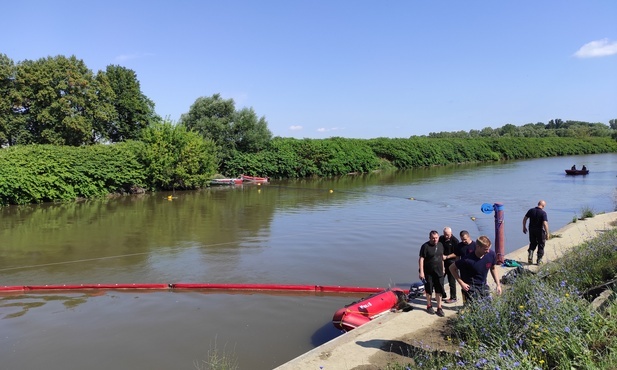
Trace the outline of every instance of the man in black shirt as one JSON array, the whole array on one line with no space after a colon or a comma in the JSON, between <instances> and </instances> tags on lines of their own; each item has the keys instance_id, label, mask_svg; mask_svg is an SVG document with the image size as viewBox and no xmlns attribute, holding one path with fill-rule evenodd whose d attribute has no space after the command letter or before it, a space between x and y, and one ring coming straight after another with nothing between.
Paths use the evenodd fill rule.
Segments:
<instances>
[{"instance_id":1,"label":"man in black shirt","mask_svg":"<svg viewBox=\"0 0 617 370\"><path fill-rule=\"evenodd\" d=\"M455 303L457 300L457 291L456 280L451 272L450 273L449 266L455 262L457 256L456 252L459 242L457 238L452 235L452 231L450 227L445 227L443 230L443 234L440 236L439 241L443 246L444 250L444 265L448 281L450 293L450 298L446 299L447 297L445 291L441 299L444 299L444 303Z\"/></svg>"},{"instance_id":2,"label":"man in black shirt","mask_svg":"<svg viewBox=\"0 0 617 370\"><path fill-rule=\"evenodd\" d=\"M439 233L433 229L429 235L429 241L425 242L421 247L419 255L419 278L425 283L425 294L427 301L427 312L430 314L436 314L442 317L445 315L442 308L442 295L445 291L444 286L444 277L443 246L439 241ZM433 290L435 290L435 296L438 310L434 310L431 302Z\"/></svg>"},{"instance_id":3,"label":"man in black shirt","mask_svg":"<svg viewBox=\"0 0 617 370\"><path fill-rule=\"evenodd\" d=\"M537 263L538 265L542 264L542 259L544 254L545 240L550 239L550 235L549 230L547 214L544 210L546 203L544 200L540 200L537 206L528 210L523 219L523 233L527 233L529 231L529 240L530 242L528 252L528 263L533 264L533 255L537 246ZM527 220L529 220L529 230L527 228Z\"/></svg>"}]
</instances>

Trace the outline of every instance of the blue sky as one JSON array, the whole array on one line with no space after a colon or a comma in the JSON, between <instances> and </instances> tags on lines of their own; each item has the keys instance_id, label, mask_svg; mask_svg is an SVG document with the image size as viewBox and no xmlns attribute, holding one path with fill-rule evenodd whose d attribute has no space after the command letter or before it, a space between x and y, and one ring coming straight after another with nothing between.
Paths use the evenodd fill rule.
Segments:
<instances>
[{"instance_id":1,"label":"blue sky","mask_svg":"<svg viewBox=\"0 0 617 370\"><path fill-rule=\"evenodd\" d=\"M157 114L177 121L199 97L217 93L236 102L236 108L252 107L258 116L264 116L274 136L305 138L346 137L354 138L405 137L443 131L455 131L550 121L555 118L606 123L617 116L617 0L423 1L254 0L250 1L160 0L22 1L3 17L0 50L15 62L59 55L74 55L95 72L113 63L135 70L144 94L155 102Z\"/></svg>"}]
</instances>

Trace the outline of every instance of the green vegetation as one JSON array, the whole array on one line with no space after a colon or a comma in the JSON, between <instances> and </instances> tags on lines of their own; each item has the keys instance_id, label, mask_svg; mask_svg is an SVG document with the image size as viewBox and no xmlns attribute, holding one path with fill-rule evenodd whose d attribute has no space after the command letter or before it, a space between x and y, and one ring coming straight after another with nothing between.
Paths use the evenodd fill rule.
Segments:
<instances>
[{"instance_id":1,"label":"green vegetation","mask_svg":"<svg viewBox=\"0 0 617 370\"><path fill-rule=\"evenodd\" d=\"M481 162L572 155L617 152L617 119L610 120L609 124L553 119L547 124L531 123L518 127L508 123L501 128L439 133L402 138L350 139L337 137L322 139L273 138L264 116L259 118L252 108L236 109L234 99L223 99L219 94L197 98L177 124L162 119L154 112L154 103L142 93L135 71L114 64L94 74L79 58L60 56L15 62L4 54L0 54L0 153L0 173L8 175L0 178L0 205L33 203L98 196L112 192L131 192L140 190L195 189L204 187L216 172L232 178L242 174L280 178L329 177L382 170L405 169L468 162ZM55 145L59 148L39 147L35 145ZM80 147L74 150L64 146Z\"/></svg>"},{"instance_id":2,"label":"green vegetation","mask_svg":"<svg viewBox=\"0 0 617 370\"><path fill-rule=\"evenodd\" d=\"M617 266L617 230L612 230L574 249L554 263L545 265L538 273L520 276L502 295L475 302L465 307L451 323L453 327L453 340L460 343L459 350L454 353L432 350L426 347L412 353L408 364L391 364L388 369L463 369L472 368L495 369L612 369L617 368L617 306L614 292L610 290L610 297L601 306L589 303L605 288L614 289Z\"/></svg>"},{"instance_id":3,"label":"green vegetation","mask_svg":"<svg viewBox=\"0 0 617 370\"><path fill-rule=\"evenodd\" d=\"M130 141L108 145L98 145L75 147L68 146L40 145L13 146L0 150L0 205L37 203L55 201L63 201L104 196L113 193L134 193L147 190L188 189L203 188L216 171L215 143L187 130L182 126L175 126L168 122L151 125L142 132L141 141Z\"/></svg>"},{"instance_id":4,"label":"green vegetation","mask_svg":"<svg viewBox=\"0 0 617 370\"><path fill-rule=\"evenodd\" d=\"M204 138L195 132L189 131L182 125L173 125L170 121L159 124L155 124L143 130L141 138L143 146L137 152L137 156L144 169L149 189L195 189L205 187L209 179L215 174L217 166L215 143L211 140Z\"/></svg>"},{"instance_id":5,"label":"green vegetation","mask_svg":"<svg viewBox=\"0 0 617 370\"><path fill-rule=\"evenodd\" d=\"M487 138L465 139L450 138L446 139L419 137L404 139L379 138L370 140L341 138L317 139L299 139L275 137L264 150L254 153L235 152L233 156L221 165L221 172L233 176L241 173L265 175L275 178L293 178L338 176L353 172L368 172L387 168L404 169L468 162L481 162L598 153L617 152L617 142L608 137L568 138L557 137L539 138Z\"/></svg>"},{"instance_id":6,"label":"green vegetation","mask_svg":"<svg viewBox=\"0 0 617 370\"><path fill-rule=\"evenodd\" d=\"M216 342L212 349L209 350L207 360L195 361L193 366L198 370L235 370L239 368L238 360L234 353L226 351L225 348L221 349L217 347Z\"/></svg>"},{"instance_id":7,"label":"green vegetation","mask_svg":"<svg viewBox=\"0 0 617 370\"><path fill-rule=\"evenodd\" d=\"M103 196L110 193L129 192L133 186L145 186L145 176L142 166L138 161L133 146L127 143L110 146L70 147L66 146L40 145L18 146L0 149L0 204L21 204L73 200L81 197L86 198Z\"/></svg>"},{"instance_id":8,"label":"green vegetation","mask_svg":"<svg viewBox=\"0 0 617 370\"><path fill-rule=\"evenodd\" d=\"M581 211L581 219L591 218L594 217L594 213L593 209L587 206L585 207L583 207Z\"/></svg>"},{"instance_id":9,"label":"green vegetation","mask_svg":"<svg viewBox=\"0 0 617 370\"><path fill-rule=\"evenodd\" d=\"M34 61L26 60L16 64L6 55L0 53L0 146L9 146L29 144L47 144L76 146L136 139L144 127L161 120L154 112L154 103L141 93L139 84L133 71L117 66L109 66L106 71L94 72L87 68L84 62L74 56L68 57L61 56L42 58Z\"/></svg>"}]
</instances>

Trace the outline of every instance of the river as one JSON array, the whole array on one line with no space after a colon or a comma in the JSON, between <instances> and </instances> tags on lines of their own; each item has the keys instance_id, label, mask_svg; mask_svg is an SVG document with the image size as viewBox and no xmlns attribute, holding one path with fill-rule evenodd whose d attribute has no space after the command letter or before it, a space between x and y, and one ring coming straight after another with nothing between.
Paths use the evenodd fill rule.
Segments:
<instances>
[{"instance_id":1,"label":"river","mask_svg":"<svg viewBox=\"0 0 617 370\"><path fill-rule=\"evenodd\" d=\"M261 186L250 185L66 203L0 208L0 285L84 284L89 283L252 283L407 287L417 279L417 255L430 230L451 226L456 236L464 228L475 238L483 233L494 239L494 215L480 212L482 203L503 203L506 253L527 245L527 236L522 233L522 219L526 210L544 198L551 228L554 232L588 209L597 213L617 210L617 153L479 164L467 164L316 180L276 181ZM350 296L310 294L236 294L193 291L93 291L14 294L0 294L0 353L3 369L63 369L72 368L103 369L192 369L215 352L236 358L240 369L271 369L341 334L330 324L334 311L357 298ZM591 169L588 176L566 176L564 170L574 165Z\"/></svg>"}]
</instances>

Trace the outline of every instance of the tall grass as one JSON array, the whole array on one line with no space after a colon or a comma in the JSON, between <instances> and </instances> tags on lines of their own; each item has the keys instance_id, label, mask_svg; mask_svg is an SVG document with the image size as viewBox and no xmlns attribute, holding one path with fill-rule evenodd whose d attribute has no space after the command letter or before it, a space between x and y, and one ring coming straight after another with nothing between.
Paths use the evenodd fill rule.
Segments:
<instances>
[{"instance_id":1,"label":"tall grass","mask_svg":"<svg viewBox=\"0 0 617 370\"><path fill-rule=\"evenodd\" d=\"M194 365L195 369L200 370L237 370L239 367L238 360L236 356L233 351L227 351L226 348L221 349L217 347L216 340L214 346L209 350L208 355L206 360L194 361Z\"/></svg>"},{"instance_id":2,"label":"tall grass","mask_svg":"<svg viewBox=\"0 0 617 370\"><path fill-rule=\"evenodd\" d=\"M591 289L609 281L614 281L617 274L617 230L612 230L574 249L555 262L545 266L536 274L521 276L499 296L473 302L462 309L457 317L451 320L453 339L460 343L459 350L454 353L435 351L435 348L425 348L421 351L413 351L407 364L391 364L388 369L484 369L617 369L617 306L614 292L602 310L594 309L590 302L597 294L597 289Z\"/></svg>"}]
</instances>

